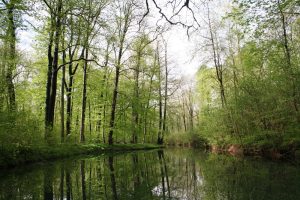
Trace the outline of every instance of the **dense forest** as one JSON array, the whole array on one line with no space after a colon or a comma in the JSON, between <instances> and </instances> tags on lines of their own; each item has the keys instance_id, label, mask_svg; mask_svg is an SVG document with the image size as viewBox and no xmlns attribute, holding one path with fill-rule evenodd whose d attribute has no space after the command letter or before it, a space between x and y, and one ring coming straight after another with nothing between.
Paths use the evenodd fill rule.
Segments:
<instances>
[{"instance_id":1,"label":"dense forest","mask_svg":"<svg viewBox=\"0 0 300 200\"><path fill-rule=\"evenodd\" d=\"M185 144L197 146L203 143L220 145L229 144L271 146L300 145L300 66L300 42L300 2L296 0L276 0L252 1L248 0L220 1L188 1L122 0L113 1L107 0L1 0L0 8L0 143L3 148L16 148L23 146L68 143L128 143ZM173 72L176 67L169 55L168 35L176 33L173 28L182 28L193 45L190 55L198 62L199 69L192 79ZM34 40L30 42L30 49L22 48L28 35L33 35Z\"/></svg>"}]
</instances>

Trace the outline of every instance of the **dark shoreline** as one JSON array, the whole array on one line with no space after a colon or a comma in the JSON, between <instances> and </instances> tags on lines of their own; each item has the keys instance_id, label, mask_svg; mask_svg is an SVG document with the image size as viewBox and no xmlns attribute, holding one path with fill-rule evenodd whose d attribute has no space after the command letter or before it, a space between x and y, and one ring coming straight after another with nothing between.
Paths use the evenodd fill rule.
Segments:
<instances>
[{"instance_id":1,"label":"dark shoreline","mask_svg":"<svg viewBox=\"0 0 300 200\"><path fill-rule=\"evenodd\" d=\"M47 161L75 156L82 155L96 155L101 153L122 152L127 152L141 150L146 150L163 148L164 146L152 144L117 144L113 145L101 144L59 144L61 145L45 146L38 146L22 147L15 149L10 150L2 148L0 154L0 168L2 169L15 167L20 166L26 164L37 162Z\"/></svg>"},{"instance_id":2,"label":"dark shoreline","mask_svg":"<svg viewBox=\"0 0 300 200\"><path fill-rule=\"evenodd\" d=\"M235 144L217 145L212 145L208 144L202 145L195 145L187 143L183 143L185 144L169 144L166 146L184 148L186 147L191 148L195 148L204 149L212 153L221 154L225 154L233 156L259 157L267 159L284 161L285 160L291 161L292 160L296 161L300 161L300 147L297 145L291 143L291 144L286 145L277 147L271 146L246 145Z\"/></svg>"}]
</instances>

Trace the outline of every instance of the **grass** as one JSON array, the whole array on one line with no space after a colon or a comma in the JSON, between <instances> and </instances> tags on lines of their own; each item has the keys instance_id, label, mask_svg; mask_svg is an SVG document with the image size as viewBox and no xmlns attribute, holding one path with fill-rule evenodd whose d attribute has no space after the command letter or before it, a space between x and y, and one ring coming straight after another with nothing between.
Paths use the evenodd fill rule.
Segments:
<instances>
[{"instance_id":1,"label":"grass","mask_svg":"<svg viewBox=\"0 0 300 200\"><path fill-rule=\"evenodd\" d=\"M45 146L24 146L17 148L2 148L0 152L0 168L6 168L24 164L28 163L44 161L62 158L79 155L83 155L92 154L96 155L101 153L110 152L125 152L137 150L143 150L160 148L164 147L162 146L151 144L117 144L113 145L101 144L59 144L61 145Z\"/></svg>"}]
</instances>

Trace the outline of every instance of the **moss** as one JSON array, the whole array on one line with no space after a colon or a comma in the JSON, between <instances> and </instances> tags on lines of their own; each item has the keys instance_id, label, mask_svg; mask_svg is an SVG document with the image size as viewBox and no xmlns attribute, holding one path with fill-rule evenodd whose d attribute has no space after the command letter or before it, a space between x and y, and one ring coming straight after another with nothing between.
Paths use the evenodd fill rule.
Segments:
<instances>
[{"instance_id":1,"label":"moss","mask_svg":"<svg viewBox=\"0 0 300 200\"><path fill-rule=\"evenodd\" d=\"M145 150L149 149L162 148L163 146L156 145L152 144L117 144L113 145L101 144L59 144L61 145L47 146L24 146L16 148L2 148L0 154L0 167L3 168L20 165L22 164L55 159L84 154L97 154L107 152L120 152L138 150Z\"/></svg>"}]
</instances>

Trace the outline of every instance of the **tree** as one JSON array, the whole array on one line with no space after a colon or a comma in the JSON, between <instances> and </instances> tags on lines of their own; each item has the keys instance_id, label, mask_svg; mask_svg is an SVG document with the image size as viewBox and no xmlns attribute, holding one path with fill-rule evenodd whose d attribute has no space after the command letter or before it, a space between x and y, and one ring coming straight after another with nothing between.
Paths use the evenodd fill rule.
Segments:
<instances>
[{"instance_id":1,"label":"tree","mask_svg":"<svg viewBox=\"0 0 300 200\"><path fill-rule=\"evenodd\" d=\"M85 129L85 115L86 109L87 89L87 72L88 68L89 52L90 45L95 33L92 32L95 31L98 20L103 9L106 5L106 1L99 3L97 1L97 6L93 4L94 2L90 0L88 4L87 10L89 13L86 20L86 32L84 44L85 53L84 57L83 78L82 102L81 119L80 137L80 141L83 142L85 141L85 133L84 135ZM90 12L93 11L95 12Z\"/></svg>"},{"instance_id":2,"label":"tree","mask_svg":"<svg viewBox=\"0 0 300 200\"><path fill-rule=\"evenodd\" d=\"M123 3L119 2L118 1L119 11L118 16L116 16L117 33L116 40L117 51L117 55L115 63L115 76L113 94L111 108L111 114L109 124L109 129L108 142L111 146L113 143L113 133L115 125L115 119L117 103L118 93L119 82L120 76L120 72L122 64L122 58L124 53L124 49L125 41L128 30L131 25L132 21L134 6L135 6L133 2L131 1L127 1Z\"/></svg>"},{"instance_id":3,"label":"tree","mask_svg":"<svg viewBox=\"0 0 300 200\"><path fill-rule=\"evenodd\" d=\"M62 0L53 1L49 2L47 0L43 0L47 8L50 15L50 28L48 46L48 71L47 75L46 96L45 119L45 125L46 131L45 138L49 137L49 135L53 128L54 116L56 99L57 87L58 59L59 61L59 48L62 28L63 8L63 4ZM53 48L54 45L54 50Z\"/></svg>"},{"instance_id":4,"label":"tree","mask_svg":"<svg viewBox=\"0 0 300 200\"><path fill-rule=\"evenodd\" d=\"M17 52L16 48L17 38L16 33L17 35L17 30L21 25L21 18L22 12L25 8L24 4L22 0L2 0L0 3L0 14L3 15L0 19L3 26L3 35L4 36L0 37L3 41L4 52L3 57L4 61L3 66L5 66L3 72L2 72L5 76L6 83L6 87L8 98L8 110L12 111L16 110L16 99L15 88L13 80L15 75L13 74L16 69L17 61Z\"/></svg>"},{"instance_id":5,"label":"tree","mask_svg":"<svg viewBox=\"0 0 300 200\"><path fill-rule=\"evenodd\" d=\"M134 58L135 62L133 70L134 70L134 83L132 107L132 125L133 129L131 142L133 143L137 143L138 141L138 132L140 132L141 131L140 126L140 121L139 117L141 110L141 105L142 107L140 100L140 74L142 70L141 68L142 63L145 62L146 57L149 53L149 49L146 48L155 40L150 40L147 35L143 35L137 38L136 44L134 44L134 54L135 52Z\"/></svg>"},{"instance_id":6,"label":"tree","mask_svg":"<svg viewBox=\"0 0 300 200\"><path fill-rule=\"evenodd\" d=\"M220 49L220 45L218 42L218 37L216 29L215 31L216 25L213 28L213 26L210 14L210 9L208 3L207 4L207 15L208 21L209 39L211 44L210 45L212 49L213 59L217 79L219 84L220 90L220 94L222 105L223 108L226 104L225 91L224 87L223 72L223 65L221 60Z\"/></svg>"}]
</instances>

